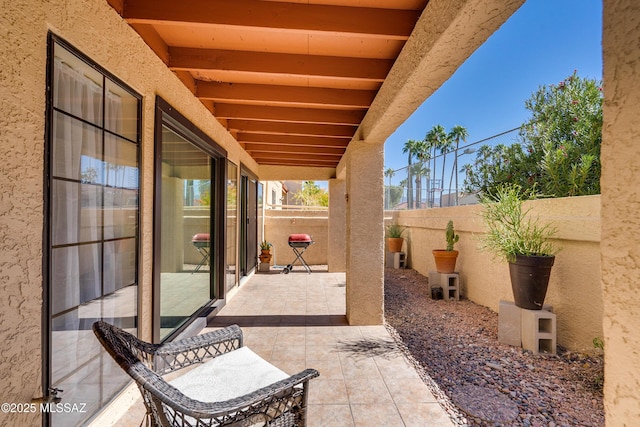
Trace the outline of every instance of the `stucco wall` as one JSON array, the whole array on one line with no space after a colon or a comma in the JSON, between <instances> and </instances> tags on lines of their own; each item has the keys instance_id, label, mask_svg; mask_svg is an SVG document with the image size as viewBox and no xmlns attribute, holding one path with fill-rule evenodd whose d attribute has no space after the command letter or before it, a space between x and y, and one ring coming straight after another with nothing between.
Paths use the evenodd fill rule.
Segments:
<instances>
[{"instance_id":1,"label":"stucco wall","mask_svg":"<svg viewBox=\"0 0 640 427\"><path fill-rule=\"evenodd\" d=\"M553 221L558 229L558 242L562 249L558 255L552 271L546 303L553 305L557 318L557 336L559 344L571 349L585 351L593 350L592 338L603 336L601 319L603 312L603 304L600 277L600 196L581 197L530 201L525 206L532 206L532 214L539 215L542 222ZM483 232L482 220L478 215L481 205L411 211L387 212L387 216L395 216L399 224L409 227L406 233L407 241L405 245L409 266L425 275L436 268L431 251L435 249L445 249L445 226L450 219L454 221L454 227L461 240L454 246L460 253L456 269L460 272L463 296L498 312L499 300L513 300L507 263L492 259L491 255L478 249L477 236Z\"/></svg>"},{"instance_id":2,"label":"stucco wall","mask_svg":"<svg viewBox=\"0 0 640 427\"><path fill-rule=\"evenodd\" d=\"M638 250L640 239L640 189L637 184L640 179L640 123L638 116L640 109L640 3L636 0L604 0L603 36L604 86L602 164L602 269L604 296L605 366L605 402L606 422L607 426L637 426L640 419L640 296L638 283L640 270L640 254Z\"/></svg>"},{"instance_id":3,"label":"stucco wall","mask_svg":"<svg viewBox=\"0 0 640 427\"><path fill-rule=\"evenodd\" d=\"M42 255L43 195L46 66L47 60L47 32L51 30L143 95L143 115L141 201L141 222L140 293L142 302L139 322L142 338L151 339L151 289L153 197L153 133L155 96L161 96L229 152L229 158L238 165L242 163L257 172L257 165L239 146L231 136L191 94L139 37L104 0L52 0L45 2L3 2L0 17L0 55L3 59L0 71L0 224L0 305L0 376L2 383L0 398L3 402L28 402L34 397L41 396ZM0 425L38 425L40 414L0 414Z\"/></svg>"},{"instance_id":4,"label":"stucco wall","mask_svg":"<svg viewBox=\"0 0 640 427\"><path fill-rule=\"evenodd\" d=\"M311 265L327 265L328 237L328 211L297 211L275 210L265 210L264 225L264 236L266 240L273 244L273 257L271 263L281 266L291 263L296 257L291 247L288 246L288 239L290 234L307 234L311 235L315 243L308 248L303 255L306 262ZM299 260L295 265L300 268Z\"/></svg>"}]
</instances>

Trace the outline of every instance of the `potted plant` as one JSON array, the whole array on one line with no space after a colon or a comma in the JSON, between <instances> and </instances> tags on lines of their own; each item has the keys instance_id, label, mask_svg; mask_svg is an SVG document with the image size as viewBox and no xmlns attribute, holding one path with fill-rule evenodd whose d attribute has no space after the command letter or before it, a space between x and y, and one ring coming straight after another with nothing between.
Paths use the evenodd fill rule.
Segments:
<instances>
[{"instance_id":1,"label":"potted plant","mask_svg":"<svg viewBox=\"0 0 640 427\"><path fill-rule=\"evenodd\" d=\"M272 256L270 252L272 245L271 243L265 240L263 240L260 244L261 253L259 257L260 261L264 263L269 263L271 260Z\"/></svg>"},{"instance_id":2,"label":"potted plant","mask_svg":"<svg viewBox=\"0 0 640 427\"><path fill-rule=\"evenodd\" d=\"M404 232L405 228L394 223L387 226L386 231L386 239L388 247L389 252L401 252L403 244L404 239L402 236Z\"/></svg>"},{"instance_id":3,"label":"potted plant","mask_svg":"<svg viewBox=\"0 0 640 427\"><path fill-rule=\"evenodd\" d=\"M558 230L551 224L540 224L538 219L529 215L530 209L523 210L523 201L534 197L533 191L524 191L519 185L511 184L499 187L494 193L482 197L483 210L481 214L486 228L486 234L480 237L481 248L490 252L497 258L505 260L509 263L510 277L516 306L526 309L535 310L542 310L552 267L559 248L549 240L553 238Z\"/></svg>"},{"instance_id":4,"label":"potted plant","mask_svg":"<svg viewBox=\"0 0 640 427\"><path fill-rule=\"evenodd\" d=\"M448 221L445 235L447 244L445 250L439 249L432 251L435 261L437 273L454 273L457 259L459 252L454 249L454 244L459 241L459 235L455 234L452 220Z\"/></svg>"}]
</instances>

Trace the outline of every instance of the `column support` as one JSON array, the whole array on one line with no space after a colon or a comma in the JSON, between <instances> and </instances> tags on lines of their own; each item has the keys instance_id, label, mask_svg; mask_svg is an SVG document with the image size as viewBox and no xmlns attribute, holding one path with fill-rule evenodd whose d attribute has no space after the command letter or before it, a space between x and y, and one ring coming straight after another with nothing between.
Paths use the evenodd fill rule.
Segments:
<instances>
[{"instance_id":1,"label":"column support","mask_svg":"<svg viewBox=\"0 0 640 427\"><path fill-rule=\"evenodd\" d=\"M378 325L384 322L384 215L383 202L384 180L383 172L384 164L384 142L357 141L351 143L347 152L346 175L346 234L347 238L346 253L346 309L347 319L350 325Z\"/></svg>"},{"instance_id":2,"label":"column support","mask_svg":"<svg viewBox=\"0 0 640 427\"><path fill-rule=\"evenodd\" d=\"M329 218L328 241L328 268L329 272L346 272L346 181L343 179L331 179L329 182Z\"/></svg>"}]
</instances>

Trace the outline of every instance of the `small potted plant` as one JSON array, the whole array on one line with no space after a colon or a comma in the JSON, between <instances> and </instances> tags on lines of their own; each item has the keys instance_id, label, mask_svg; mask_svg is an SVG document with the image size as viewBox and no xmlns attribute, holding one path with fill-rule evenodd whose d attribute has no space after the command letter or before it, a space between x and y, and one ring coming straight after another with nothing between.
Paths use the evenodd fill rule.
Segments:
<instances>
[{"instance_id":1,"label":"small potted plant","mask_svg":"<svg viewBox=\"0 0 640 427\"><path fill-rule=\"evenodd\" d=\"M260 244L261 253L259 257L260 261L264 263L269 263L271 260L272 256L270 252L272 245L271 243L265 240L263 240Z\"/></svg>"},{"instance_id":2,"label":"small potted plant","mask_svg":"<svg viewBox=\"0 0 640 427\"><path fill-rule=\"evenodd\" d=\"M454 249L454 244L459 241L459 235L455 234L453 225L453 221L449 220L447 226L445 235L447 244L445 250L439 249L432 251L434 258L437 272L450 274L455 272L455 266L459 252Z\"/></svg>"},{"instance_id":3,"label":"small potted plant","mask_svg":"<svg viewBox=\"0 0 640 427\"><path fill-rule=\"evenodd\" d=\"M557 229L551 224L540 224L538 219L529 215L530 209L523 210L523 200L534 198L534 191L524 191L519 185L511 184L499 187L494 193L486 195L481 199L484 209L481 214L486 228L486 234L480 236L480 248L489 252L499 259L506 260L509 264L511 283L516 306L532 310L542 310L552 267L559 248L549 240L555 236Z\"/></svg>"},{"instance_id":4,"label":"small potted plant","mask_svg":"<svg viewBox=\"0 0 640 427\"><path fill-rule=\"evenodd\" d=\"M386 239L388 247L389 252L401 252L403 244L404 239L402 236L404 232L405 228L400 226L396 223L392 223L386 227Z\"/></svg>"}]
</instances>

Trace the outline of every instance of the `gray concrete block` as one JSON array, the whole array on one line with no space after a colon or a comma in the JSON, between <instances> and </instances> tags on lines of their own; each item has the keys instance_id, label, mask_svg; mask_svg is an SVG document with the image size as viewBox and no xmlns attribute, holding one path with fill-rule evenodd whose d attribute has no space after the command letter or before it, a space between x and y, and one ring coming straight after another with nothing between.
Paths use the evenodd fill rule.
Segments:
<instances>
[{"instance_id":1,"label":"gray concrete block","mask_svg":"<svg viewBox=\"0 0 640 427\"><path fill-rule=\"evenodd\" d=\"M556 315L546 310L531 310L521 309L522 333L522 345L524 349L537 353L545 352L555 354L556 352Z\"/></svg>"},{"instance_id":2,"label":"gray concrete block","mask_svg":"<svg viewBox=\"0 0 640 427\"><path fill-rule=\"evenodd\" d=\"M452 299L459 300L460 296L460 289L461 289L459 273L439 273L436 271L429 271L429 285L432 290L435 287L441 287L443 290L443 299L446 300Z\"/></svg>"},{"instance_id":3,"label":"gray concrete block","mask_svg":"<svg viewBox=\"0 0 640 427\"><path fill-rule=\"evenodd\" d=\"M517 307L514 302L501 300L499 304L499 318L498 341L503 344L519 347L522 345L522 321L521 308Z\"/></svg>"}]
</instances>

